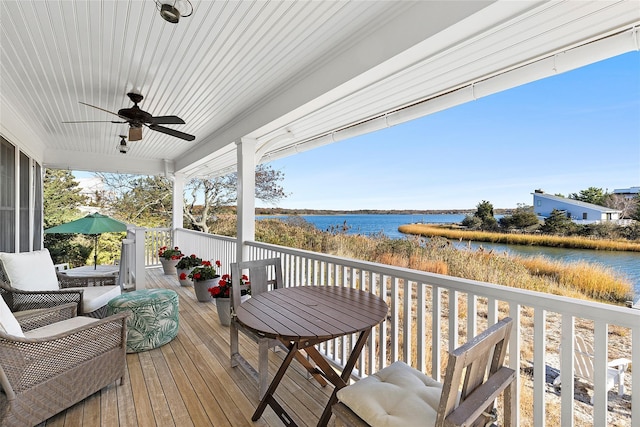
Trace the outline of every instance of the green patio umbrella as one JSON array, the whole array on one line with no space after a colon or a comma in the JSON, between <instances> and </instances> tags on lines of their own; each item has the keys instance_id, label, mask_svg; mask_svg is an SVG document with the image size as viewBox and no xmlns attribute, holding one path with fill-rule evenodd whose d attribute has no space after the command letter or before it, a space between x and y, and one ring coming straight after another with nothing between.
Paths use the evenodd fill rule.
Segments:
<instances>
[{"instance_id":1,"label":"green patio umbrella","mask_svg":"<svg viewBox=\"0 0 640 427\"><path fill-rule=\"evenodd\" d=\"M43 233L48 234L58 233L59 234L84 234L94 236L94 269L97 265L97 260L98 238L100 234L114 232L123 232L127 230L127 225L119 221L104 215L97 213L93 213L77 220L46 229Z\"/></svg>"}]
</instances>

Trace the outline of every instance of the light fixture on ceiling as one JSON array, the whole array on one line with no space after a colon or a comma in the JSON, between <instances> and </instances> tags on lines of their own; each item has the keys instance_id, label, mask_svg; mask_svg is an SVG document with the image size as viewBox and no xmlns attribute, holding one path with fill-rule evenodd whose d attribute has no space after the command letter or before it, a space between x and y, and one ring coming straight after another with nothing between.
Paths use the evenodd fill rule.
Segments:
<instances>
[{"instance_id":1,"label":"light fixture on ceiling","mask_svg":"<svg viewBox=\"0 0 640 427\"><path fill-rule=\"evenodd\" d=\"M189 0L178 0L166 1L154 0L162 18L168 22L175 24L179 22L180 17L189 17L193 12L193 6Z\"/></svg>"},{"instance_id":2,"label":"light fixture on ceiling","mask_svg":"<svg viewBox=\"0 0 640 427\"><path fill-rule=\"evenodd\" d=\"M129 148L127 145L126 140L126 136L124 135L120 135L121 139L121 140L117 147L120 153L125 154L128 152Z\"/></svg>"}]
</instances>

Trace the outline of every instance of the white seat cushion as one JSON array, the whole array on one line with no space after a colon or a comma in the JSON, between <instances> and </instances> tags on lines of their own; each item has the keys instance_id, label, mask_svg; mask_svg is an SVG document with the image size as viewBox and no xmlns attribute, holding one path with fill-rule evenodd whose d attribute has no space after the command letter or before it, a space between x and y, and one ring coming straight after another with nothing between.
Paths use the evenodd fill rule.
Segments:
<instances>
[{"instance_id":1,"label":"white seat cushion","mask_svg":"<svg viewBox=\"0 0 640 427\"><path fill-rule=\"evenodd\" d=\"M83 290L82 306L81 309L82 314L90 313L107 305L108 302L121 294L121 288L118 286L90 286L84 287L65 288L65 290Z\"/></svg>"},{"instance_id":2,"label":"white seat cushion","mask_svg":"<svg viewBox=\"0 0 640 427\"><path fill-rule=\"evenodd\" d=\"M0 262L2 262L4 270L8 280L12 287L21 290L29 291L58 290L59 286L55 268L48 249L44 249L38 251L18 253L0 253Z\"/></svg>"},{"instance_id":3,"label":"white seat cushion","mask_svg":"<svg viewBox=\"0 0 640 427\"><path fill-rule=\"evenodd\" d=\"M376 373L338 391L337 395L338 399L372 427L389 427L434 426L443 385L401 361L397 361Z\"/></svg>"},{"instance_id":4,"label":"white seat cushion","mask_svg":"<svg viewBox=\"0 0 640 427\"><path fill-rule=\"evenodd\" d=\"M20 337L24 337L24 335L20 325L2 297L0 297L0 331L1 331L9 335Z\"/></svg>"},{"instance_id":5,"label":"white seat cushion","mask_svg":"<svg viewBox=\"0 0 640 427\"><path fill-rule=\"evenodd\" d=\"M25 335L28 338L47 338L58 334L67 332L71 330L92 323L99 321L96 319L84 316L78 316L72 318L57 322L38 328L26 332Z\"/></svg>"}]
</instances>

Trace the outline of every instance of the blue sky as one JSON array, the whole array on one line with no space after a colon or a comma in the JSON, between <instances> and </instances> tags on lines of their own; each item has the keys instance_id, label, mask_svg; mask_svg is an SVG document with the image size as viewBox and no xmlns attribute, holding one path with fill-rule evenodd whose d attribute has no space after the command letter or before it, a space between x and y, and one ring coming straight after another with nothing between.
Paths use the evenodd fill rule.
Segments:
<instances>
[{"instance_id":1,"label":"blue sky","mask_svg":"<svg viewBox=\"0 0 640 427\"><path fill-rule=\"evenodd\" d=\"M483 200L490 201L495 208L512 208L521 203L532 205L532 191L539 188L549 193L568 195L590 187L597 187L608 191L640 185L640 51L627 54L487 97L404 124L319 148L269 163L273 168L285 172L284 187L289 196L277 205L284 208L337 209L458 209L473 208Z\"/></svg>"}]
</instances>

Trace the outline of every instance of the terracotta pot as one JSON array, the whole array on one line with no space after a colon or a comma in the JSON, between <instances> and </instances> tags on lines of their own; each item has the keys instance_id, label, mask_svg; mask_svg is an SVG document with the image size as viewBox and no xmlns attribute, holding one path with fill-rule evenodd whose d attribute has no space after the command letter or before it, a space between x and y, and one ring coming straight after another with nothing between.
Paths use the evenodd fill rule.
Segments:
<instances>
[{"instance_id":1,"label":"terracotta pot","mask_svg":"<svg viewBox=\"0 0 640 427\"><path fill-rule=\"evenodd\" d=\"M191 268L183 269L176 269L176 273L181 286L189 287L193 287L195 285L194 284L193 280L188 277L188 276L195 267L189 267ZM185 279L181 279L182 274L184 274Z\"/></svg>"},{"instance_id":2,"label":"terracotta pot","mask_svg":"<svg viewBox=\"0 0 640 427\"><path fill-rule=\"evenodd\" d=\"M172 260L168 260L164 258L160 258L160 261L164 271L165 276L166 275L176 275L176 266L179 261L179 259Z\"/></svg>"},{"instance_id":3,"label":"terracotta pot","mask_svg":"<svg viewBox=\"0 0 640 427\"><path fill-rule=\"evenodd\" d=\"M208 290L211 287L217 286L219 280L217 279L221 276L216 276L216 278L202 281L194 281L194 288L197 299L200 302L211 302L212 298Z\"/></svg>"}]
</instances>

